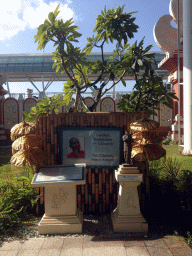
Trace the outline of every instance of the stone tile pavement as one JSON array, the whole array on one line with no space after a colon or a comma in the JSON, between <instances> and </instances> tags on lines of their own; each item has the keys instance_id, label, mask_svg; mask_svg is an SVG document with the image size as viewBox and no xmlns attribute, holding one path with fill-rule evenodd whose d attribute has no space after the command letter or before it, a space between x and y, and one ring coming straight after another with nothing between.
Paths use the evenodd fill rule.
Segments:
<instances>
[{"instance_id":1,"label":"stone tile pavement","mask_svg":"<svg viewBox=\"0 0 192 256\"><path fill-rule=\"evenodd\" d=\"M151 236L148 237L136 236L108 237L92 237L88 236L80 237L72 237L53 236L49 237L41 237L31 238L24 240L16 240L9 242L4 242L0 244L0 256L192 256L192 250L185 242L182 237L172 236L167 236L163 237Z\"/></svg>"}]
</instances>

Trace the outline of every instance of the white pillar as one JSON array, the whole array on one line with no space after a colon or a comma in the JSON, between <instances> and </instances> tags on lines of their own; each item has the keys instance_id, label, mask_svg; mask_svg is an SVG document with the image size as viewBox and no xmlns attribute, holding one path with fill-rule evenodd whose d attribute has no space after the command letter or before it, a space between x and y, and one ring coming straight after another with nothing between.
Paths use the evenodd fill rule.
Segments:
<instances>
[{"instance_id":1,"label":"white pillar","mask_svg":"<svg viewBox=\"0 0 192 256\"><path fill-rule=\"evenodd\" d=\"M184 147L183 154L186 155L192 155L192 1L190 0L183 0L183 54L183 80L184 84L183 89L183 94L184 100L183 98L184 118Z\"/></svg>"}]
</instances>

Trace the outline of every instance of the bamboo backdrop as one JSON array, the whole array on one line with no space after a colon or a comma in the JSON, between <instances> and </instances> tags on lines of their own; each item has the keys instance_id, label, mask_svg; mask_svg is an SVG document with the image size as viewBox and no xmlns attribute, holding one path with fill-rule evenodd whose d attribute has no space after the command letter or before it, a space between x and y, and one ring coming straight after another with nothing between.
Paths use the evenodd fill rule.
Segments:
<instances>
[{"instance_id":1,"label":"bamboo backdrop","mask_svg":"<svg viewBox=\"0 0 192 256\"><path fill-rule=\"evenodd\" d=\"M51 115L42 116L37 122L37 134L44 138L44 150L48 156L48 165L58 165L58 142L57 137L58 135L57 130L60 125L63 125L67 127L118 127L122 128L124 132L129 129L130 123L142 118L146 115L143 113L121 113L117 112L107 113L101 112L95 113L63 113ZM77 186L77 206L83 213L90 214L98 214L107 213L111 212L115 208L117 204L118 190L118 185L115 179L115 169L98 168L94 169L86 168L86 184ZM141 171L146 175L146 172L141 167ZM43 199L40 200L42 206Z\"/></svg>"}]
</instances>

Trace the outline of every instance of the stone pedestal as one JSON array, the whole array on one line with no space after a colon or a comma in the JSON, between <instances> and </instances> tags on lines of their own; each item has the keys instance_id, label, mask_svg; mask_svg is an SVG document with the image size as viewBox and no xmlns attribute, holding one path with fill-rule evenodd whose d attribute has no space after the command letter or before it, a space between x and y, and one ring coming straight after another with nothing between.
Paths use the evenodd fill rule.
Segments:
<instances>
[{"instance_id":1,"label":"stone pedestal","mask_svg":"<svg viewBox=\"0 0 192 256\"><path fill-rule=\"evenodd\" d=\"M45 208L45 213L40 222L38 226L38 234L53 234L76 233L82 233L83 213L77 209L77 205L76 186L79 185L85 184L85 164L79 164L72 166L59 166L41 167L38 171L34 176L33 180L31 184L34 187L45 187L45 196L44 200Z\"/></svg>"},{"instance_id":2,"label":"stone pedestal","mask_svg":"<svg viewBox=\"0 0 192 256\"><path fill-rule=\"evenodd\" d=\"M117 207L112 213L112 220L113 228L115 232L148 232L148 225L141 213L140 210L138 194L137 187L142 182L143 176L139 171L137 167L127 167L121 166L115 173L116 180L119 182L119 194Z\"/></svg>"},{"instance_id":3,"label":"stone pedestal","mask_svg":"<svg viewBox=\"0 0 192 256\"><path fill-rule=\"evenodd\" d=\"M82 233L83 214L77 210L76 189L76 184L66 182L62 187L56 186L51 186L45 187L45 213L38 226L38 234L51 234L74 233Z\"/></svg>"}]
</instances>

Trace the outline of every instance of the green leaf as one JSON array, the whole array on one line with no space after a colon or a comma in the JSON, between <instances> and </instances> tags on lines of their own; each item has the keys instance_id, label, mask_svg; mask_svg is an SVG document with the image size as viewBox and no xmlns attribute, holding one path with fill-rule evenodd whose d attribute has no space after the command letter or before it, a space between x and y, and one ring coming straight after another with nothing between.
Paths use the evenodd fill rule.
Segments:
<instances>
[{"instance_id":1,"label":"green leaf","mask_svg":"<svg viewBox=\"0 0 192 256\"><path fill-rule=\"evenodd\" d=\"M125 87L126 87L126 83L124 79L121 79L121 81L124 86Z\"/></svg>"},{"instance_id":2,"label":"green leaf","mask_svg":"<svg viewBox=\"0 0 192 256\"><path fill-rule=\"evenodd\" d=\"M55 18L54 14L52 13L54 12L50 12L48 15L49 20L53 23Z\"/></svg>"},{"instance_id":3,"label":"green leaf","mask_svg":"<svg viewBox=\"0 0 192 256\"><path fill-rule=\"evenodd\" d=\"M54 16L57 17L59 13L60 13L59 8L60 5L58 4L54 12Z\"/></svg>"}]
</instances>

